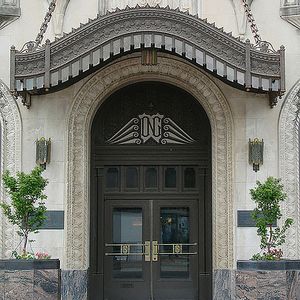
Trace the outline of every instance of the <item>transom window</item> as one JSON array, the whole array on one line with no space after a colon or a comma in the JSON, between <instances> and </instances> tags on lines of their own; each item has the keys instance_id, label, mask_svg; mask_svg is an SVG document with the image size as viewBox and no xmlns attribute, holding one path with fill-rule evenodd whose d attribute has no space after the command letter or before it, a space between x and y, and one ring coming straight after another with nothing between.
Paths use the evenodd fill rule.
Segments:
<instances>
[{"instance_id":1,"label":"transom window","mask_svg":"<svg viewBox=\"0 0 300 300\"><path fill-rule=\"evenodd\" d=\"M106 192L124 192L145 191L143 192L152 191L156 192L183 191L194 191L197 186L196 166L107 166L105 169L105 184Z\"/></svg>"}]
</instances>

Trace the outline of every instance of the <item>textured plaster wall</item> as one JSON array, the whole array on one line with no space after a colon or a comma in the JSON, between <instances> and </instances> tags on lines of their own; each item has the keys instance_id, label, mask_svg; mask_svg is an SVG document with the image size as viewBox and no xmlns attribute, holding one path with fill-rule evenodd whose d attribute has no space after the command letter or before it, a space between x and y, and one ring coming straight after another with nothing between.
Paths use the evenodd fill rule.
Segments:
<instances>
[{"instance_id":1,"label":"textured plaster wall","mask_svg":"<svg viewBox=\"0 0 300 300\"><path fill-rule=\"evenodd\" d=\"M48 210L64 210L65 174L65 123L67 114L76 90L76 85L60 92L38 97L32 97L32 105L29 110L23 106L20 106L23 124L23 135L22 152L23 170L26 172L30 171L35 165L35 140L40 137L51 138L51 161L42 175L50 181L46 189L46 193L48 197L46 201L46 206ZM33 251L43 251L47 252L54 258L59 258L63 261L64 230L41 230L38 234L34 236L35 241L32 245Z\"/></svg>"},{"instance_id":2,"label":"textured plaster wall","mask_svg":"<svg viewBox=\"0 0 300 300\"><path fill-rule=\"evenodd\" d=\"M264 180L269 176L278 176L278 139L277 126L279 114L279 105L271 110L268 104L268 97L264 95L257 95L236 90L216 80L221 88L229 103L234 120L234 177L233 181L234 191L234 217L236 226L237 210L249 210L255 207L248 191L255 186L256 180ZM236 227L235 232L235 252L236 259L248 259L255 253L259 252L259 241L256 235L256 229L248 227ZM250 137L252 139L256 137L264 140L264 164L256 174L251 167L248 162L248 141Z\"/></svg>"}]
</instances>

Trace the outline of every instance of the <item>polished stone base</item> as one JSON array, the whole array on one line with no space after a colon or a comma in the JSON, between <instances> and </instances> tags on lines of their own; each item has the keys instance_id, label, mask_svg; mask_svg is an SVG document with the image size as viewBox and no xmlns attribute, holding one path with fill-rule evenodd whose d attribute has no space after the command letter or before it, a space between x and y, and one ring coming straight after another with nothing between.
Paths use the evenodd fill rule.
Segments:
<instances>
[{"instance_id":1,"label":"polished stone base","mask_svg":"<svg viewBox=\"0 0 300 300\"><path fill-rule=\"evenodd\" d=\"M240 270L258 270L256 271L263 270L300 270L300 260L287 260L281 259L283 260L265 261L261 261L241 260L237 261L237 269Z\"/></svg>"},{"instance_id":2,"label":"polished stone base","mask_svg":"<svg viewBox=\"0 0 300 300\"><path fill-rule=\"evenodd\" d=\"M270 271L262 270L216 270L214 273L214 293L213 300L235 300L233 299L242 300L246 299L249 300L300 300L300 271L296 270L274 270Z\"/></svg>"},{"instance_id":3,"label":"polished stone base","mask_svg":"<svg viewBox=\"0 0 300 300\"><path fill-rule=\"evenodd\" d=\"M34 300L55 300L60 299L60 269L42 269L42 265L39 261L34 268L32 262L29 261L27 266L21 269L20 265L26 265L26 263L21 261L18 269L13 269L9 267L6 269L0 269L0 299L11 300L19 300L23 299ZM47 261L47 266L52 263ZM12 264L16 263L18 261L14 260ZM8 262L2 263L9 264ZM57 262L53 263L57 265Z\"/></svg>"},{"instance_id":4,"label":"polished stone base","mask_svg":"<svg viewBox=\"0 0 300 300\"><path fill-rule=\"evenodd\" d=\"M61 297L62 295L62 300L83 300L87 299L87 271L83 270L62 270L61 278L62 280L62 290Z\"/></svg>"},{"instance_id":5,"label":"polished stone base","mask_svg":"<svg viewBox=\"0 0 300 300\"><path fill-rule=\"evenodd\" d=\"M60 274L60 269L37 269L27 270L0 270L0 300L18 300L22 299L35 300L55 300L59 299L66 300L87 300L87 270L63 270ZM213 296L213 300L280 300L300 300L300 270L229 270L214 270ZM60 284L61 277L61 293L59 292ZM210 300L204 298L200 300Z\"/></svg>"}]
</instances>

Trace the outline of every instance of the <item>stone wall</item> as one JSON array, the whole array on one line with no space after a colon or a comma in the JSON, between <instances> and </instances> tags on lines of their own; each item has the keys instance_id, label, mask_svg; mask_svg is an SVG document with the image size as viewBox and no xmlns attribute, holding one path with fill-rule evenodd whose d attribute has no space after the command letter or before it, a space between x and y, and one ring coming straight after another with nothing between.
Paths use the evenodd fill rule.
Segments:
<instances>
[{"instance_id":1,"label":"stone wall","mask_svg":"<svg viewBox=\"0 0 300 300\"><path fill-rule=\"evenodd\" d=\"M241 299L254 300L295 300L300 299L300 272L293 270L283 270L273 271L259 270L255 271L243 270L216 270L214 273L214 293L213 300L237 300Z\"/></svg>"},{"instance_id":2,"label":"stone wall","mask_svg":"<svg viewBox=\"0 0 300 300\"><path fill-rule=\"evenodd\" d=\"M213 300L291 300L296 300L300 299L300 270L277 270L276 271L258 270L253 271L249 270L237 270L219 269L214 272L213 295ZM87 299L87 270L62 270L62 300L83 300Z\"/></svg>"},{"instance_id":3,"label":"stone wall","mask_svg":"<svg viewBox=\"0 0 300 300\"><path fill-rule=\"evenodd\" d=\"M0 270L0 299L18 300L22 299L47 300L53 300L60 299L60 269L36 269L34 270Z\"/></svg>"},{"instance_id":4,"label":"stone wall","mask_svg":"<svg viewBox=\"0 0 300 300\"><path fill-rule=\"evenodd\" d=\"M86 270L62 270L61 277L62 285L61 296L62 300L82 300L87 299L87 281L88 279Z\"/></svg>"}]
</instances>

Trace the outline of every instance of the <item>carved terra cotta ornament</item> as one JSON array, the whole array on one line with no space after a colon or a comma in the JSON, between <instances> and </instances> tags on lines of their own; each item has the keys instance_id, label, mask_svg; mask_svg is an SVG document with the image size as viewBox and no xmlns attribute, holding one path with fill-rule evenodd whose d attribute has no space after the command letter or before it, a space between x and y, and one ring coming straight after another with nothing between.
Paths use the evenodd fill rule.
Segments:
<instances>
[{"instance_id":1,"label":"carved terra cotta ornament","mask_svg":"<svg viewBox=\"0 0 300 300\"><path fill-rule=\"evenodd\" d=\"M14 98L11 94L7 86L0 80L0 106L1 140L1 170L8 170L12 174L16 174L16 172L21 170L21 138L22 128L20 114L18 106ZM7 219L3 217L1 209L0 212L0 258L9 258L18 243L19 239L14 229ZM4 191L1 179L1 200L10 201Z\"/></svg>"},{"instance_id":2,"label":"carved terra cotta ornament","mask_svg":"<svg viewBox=\"0 0 300 300\"><path fill-rule=\"evenodd\" d=\"M283 207L283 219L289 217L294 219L294 223L290 229L286 232L286 242L284 246L284 255L291 259L298 259L300 252L300 224L299 217L300 213L299 190L299 152L300 108L300 79L292 88L287 95L283 104L281 111L279 123L279 175L282 179L288 198Z\"/></svg>"},{"instance_id":3,"label":"carved terra cotta ornament","mask_svg":"<svg viewBox=\"0 0 300 300\"><path fill-rule=\"evenodd\" d=\"M147 66L141 64L140 54L126 56L102 69L88 80L78 92L75 97L67 119L66 135L67 139L67 150L66 157L68 162L66 172L66 203L65 212L66 216L65 235L66 240L64 258L65 263L64 268L69 269L87 269L89 265L89 157L90 126L95 113L108 96L122 86L141 81L160 81L175 85L187 91L196 98L205 110L210 121L212 132L212 185L213 265L214 269L227 269L233 267L233 211L232 194L233 146L232 142L233 122L232 115L228 104L223 94L213 81L200 70L178 58L167 54L159 54L157 65Z\"/></svg>"}]
</instances>

